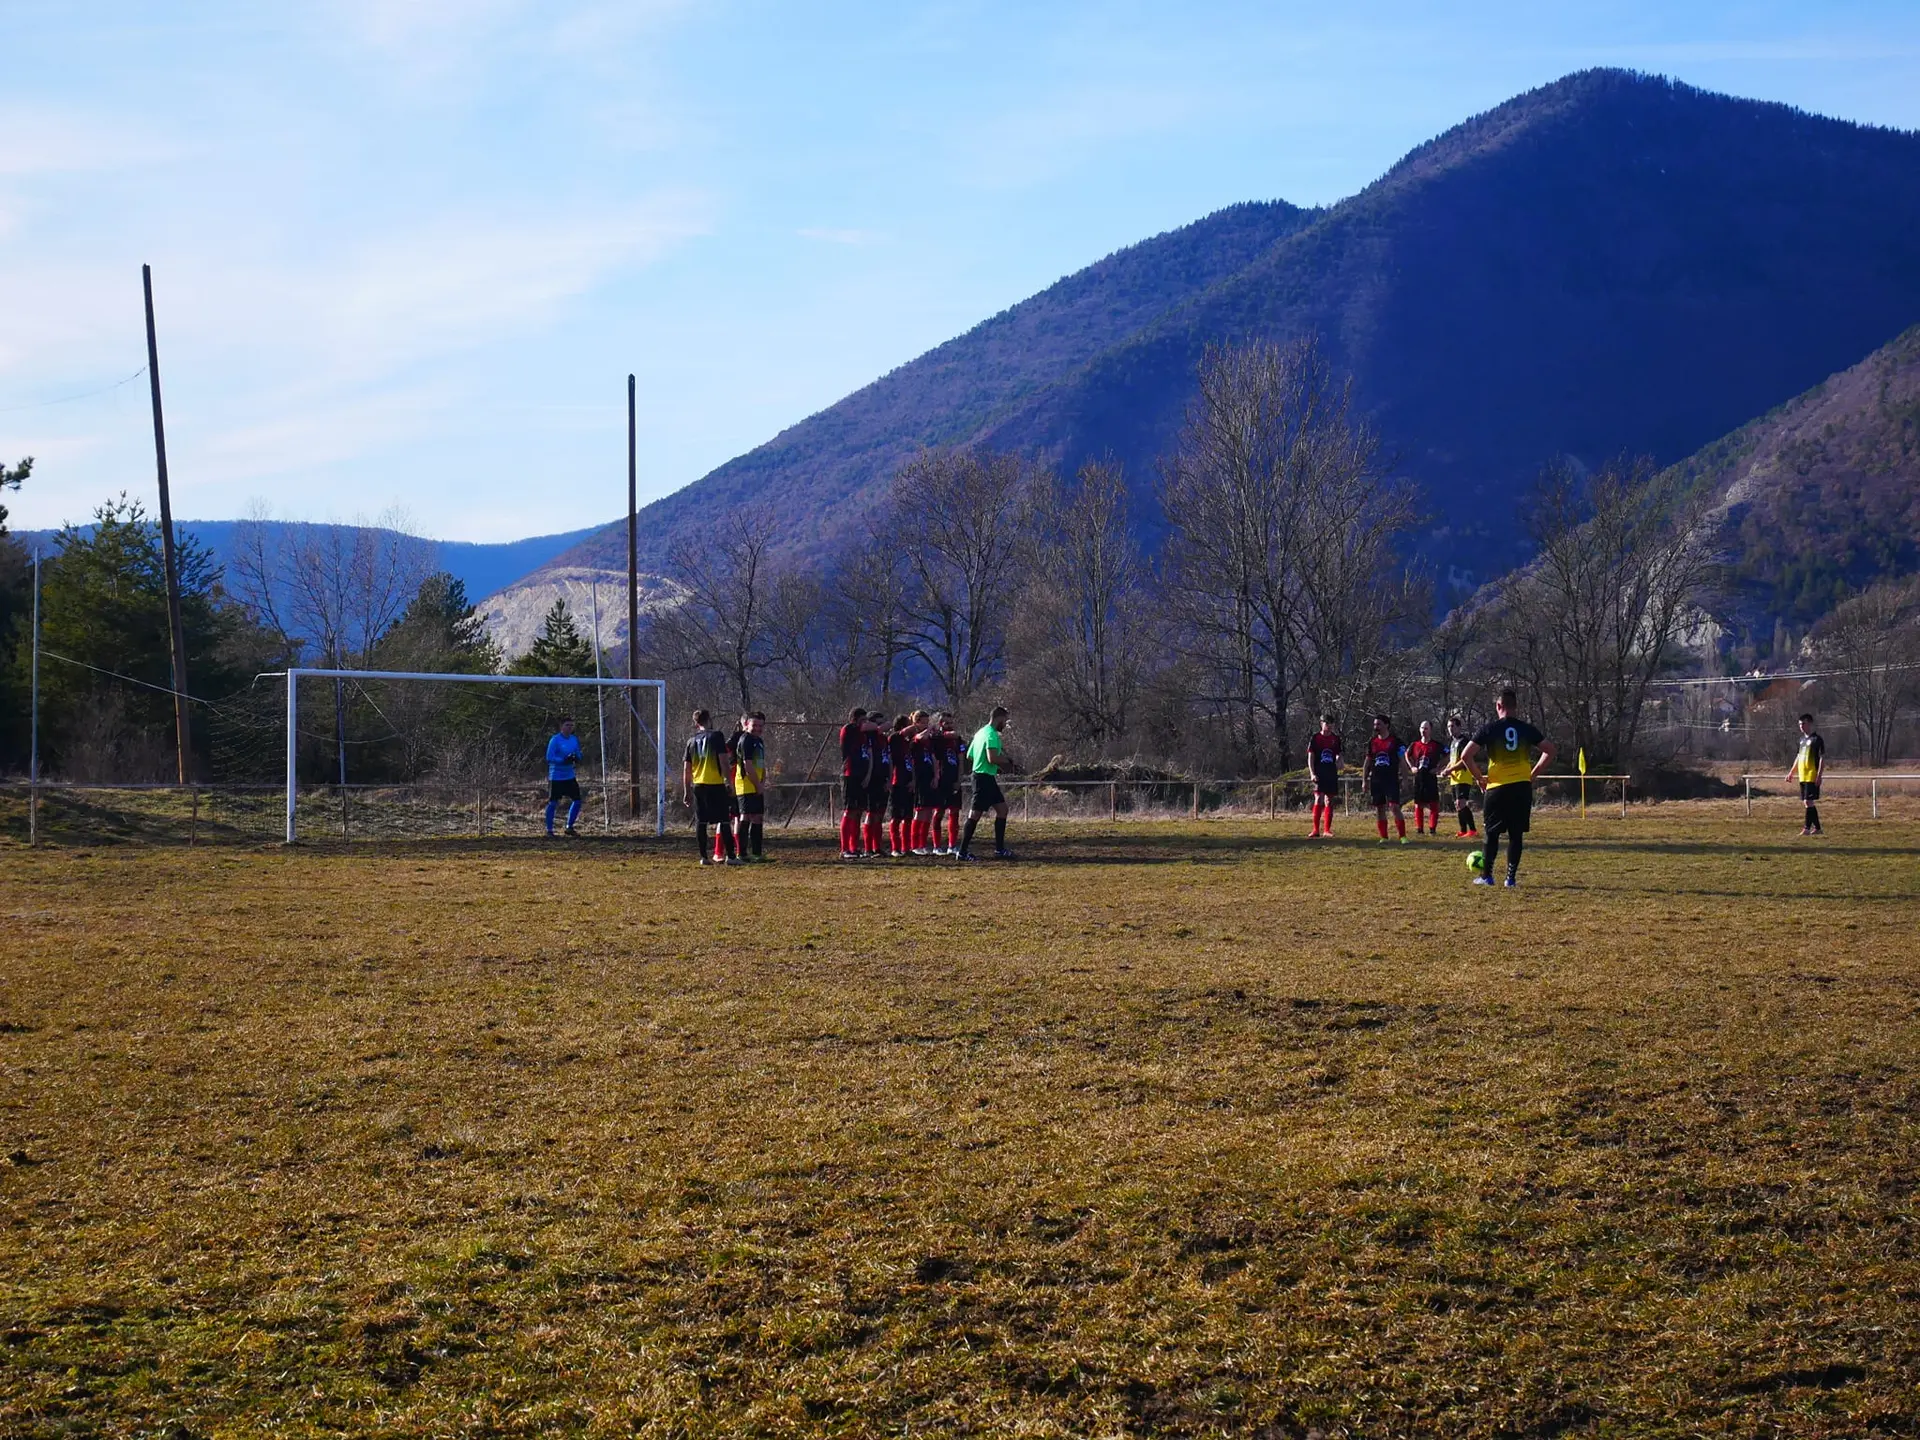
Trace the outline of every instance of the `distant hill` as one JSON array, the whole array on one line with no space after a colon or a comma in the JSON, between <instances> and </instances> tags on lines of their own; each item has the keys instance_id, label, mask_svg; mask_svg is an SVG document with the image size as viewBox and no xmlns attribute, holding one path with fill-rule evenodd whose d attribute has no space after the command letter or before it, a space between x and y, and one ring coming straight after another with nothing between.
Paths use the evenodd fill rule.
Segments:
<instances>
[{"instance_id":1,"label":"distant hill","mask_svg":"<svg viewBox=\"0 0 1920 1440\"><path fill-rule=\"evenodd\" d=\"M1091 453L1116 454L1144 493L1176 436L1200 354L1211 340L1320 334L1434 516L1421 547L1462 583L1502 572L1524 556L1515 498L1558 453L1593 462L1627 450L1670 464L1885 342L1920 317L1920 138L1708 93L1657 78L1606 70L1582 73L1522 96L1420 147L1362 193L1320 212L1276 204L1238 206L1108 257L802 422L642 513L642 564L656 570L675 534L725 504L762 498L781 509L794 550L816 555L875 502L899 462L922 445L976 441L1035 450L1074 464ZM625 529L614 524L555 559L556 566L621 568Z\"/></svg>"},{"instance_id":2,"label":"distant hill","mask_svg":"<svg viewBox=\"0 0 1920 1440\"><path fill-rule=\"evenodd\" d=\"M595 532L587 529L493 544L431 540L437 565L463 582L470 598L477 601L504 587ZM210 550L224 571L230 560L236 530L246 521L176 521L176 534L191 534ZM37 543L50 553L58 531L21 531L14 537L30 549ZM272 526L293 529L307 528L298 522L273 522Z\"/></svg>"},{"instance_id":3,"label":"distant hill","mask_svg":"<svg viewBox=\"0 0 1920 1440\"><path fill-rule=\"evenodd\" d=\"M1778 621L1802 631L1844 597L1884 576L1920 572L1920 326L1915 326L1861 361L1701 450L1675 468L1715 497L1741 628L1764 639Z\"/></svg>"}]
</instances>

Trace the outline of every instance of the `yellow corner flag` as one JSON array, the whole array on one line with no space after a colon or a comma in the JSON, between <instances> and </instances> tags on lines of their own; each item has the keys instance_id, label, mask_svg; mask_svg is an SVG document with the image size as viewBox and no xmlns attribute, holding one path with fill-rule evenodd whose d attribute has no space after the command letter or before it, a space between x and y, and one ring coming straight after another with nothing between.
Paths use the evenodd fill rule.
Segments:
<instances>
[{"instance_id":1,"label":"yellow corner flag","mask_svg":"<svg viewBox=\"0 0 1920 1440\"><path fill-rule=\"evenodd\" d=\"M1580 747L1577 753L1577 768L1582 778L1580 783L1581 803L1581 810L1583 822L1587 813L1586 776L1588 767L1584 747Z\"/></svg>"}]
</instances>

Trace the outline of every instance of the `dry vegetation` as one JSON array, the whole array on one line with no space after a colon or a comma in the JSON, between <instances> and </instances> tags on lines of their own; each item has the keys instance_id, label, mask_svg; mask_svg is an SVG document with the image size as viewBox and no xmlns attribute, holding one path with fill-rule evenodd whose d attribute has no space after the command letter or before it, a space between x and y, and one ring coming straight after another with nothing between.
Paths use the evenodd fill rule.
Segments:
<instances>
[{"instance_id":1,"label":"dry vegetation","mask_svg":"<svg viewBox=\"0 0 1920 1440\"><path fill-rule=\"evenodd\" d=\"M1920 1427L1914 1187L1920 1164L1920 822L1847 823L1812 845L1790 838L1794 820L1670 806L1632 820L1546 821L1520 893L1469 891L1456 845L1382 853L1350 821L1337 845L1310 848L1290 823L1031 828L1018 866L839 867L818 837L762 871L695 870L685 850L589 841L564 851L506 842L304 850L8 849L0 921L0 1315L0 1431L10 1435L630 1434L1913 1435Z\"/></svg>"}]
</instances>

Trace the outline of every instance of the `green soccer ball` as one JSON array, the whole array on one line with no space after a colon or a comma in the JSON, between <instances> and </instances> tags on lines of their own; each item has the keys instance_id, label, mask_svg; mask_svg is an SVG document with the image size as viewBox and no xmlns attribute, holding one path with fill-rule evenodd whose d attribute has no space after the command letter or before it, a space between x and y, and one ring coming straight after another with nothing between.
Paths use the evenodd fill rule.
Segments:
<instances>
[{"instance_id":1,"label":"green soccer ball","mask_svg":"<svg viewBox=\"0 0 1920 1440\"><path fill-rule=\"evenodd\" d=\"M1467 854L1466 862L1470 871L1476 874L1483 873L1486 869L1486 858L1484 850L1476 849Z\"/></svg>"}]
</instances>

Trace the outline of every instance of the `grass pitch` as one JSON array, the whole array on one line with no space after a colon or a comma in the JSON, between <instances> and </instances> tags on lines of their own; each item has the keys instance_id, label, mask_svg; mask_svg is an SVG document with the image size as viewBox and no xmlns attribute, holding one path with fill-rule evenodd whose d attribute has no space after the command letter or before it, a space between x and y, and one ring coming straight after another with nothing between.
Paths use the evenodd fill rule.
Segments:
<instances>
[{"instance_id":1,"label":"grass pitch","mask_svg":"<svg viewBox=\"0 0 1920 1440\"><path fill-rule=\"evenodd\" d=\"M1920 823L1849 823L1824 842L1794 839L1794 822L1668 805L1627 820L1542 821L1518 893L1471 891L1458 843L1378 850L1364 824L1312 846L1294 822L1015 829L1019 864L839 866L816 835L761 870L697 870L689 846L495 844L319 850L7 850L0 941L0 1434L25 1435L453 1434L1910 1435L1920 1431L1920 1269L1914 1208L1920 1161Z\"/></svg>"}]
</instances>

